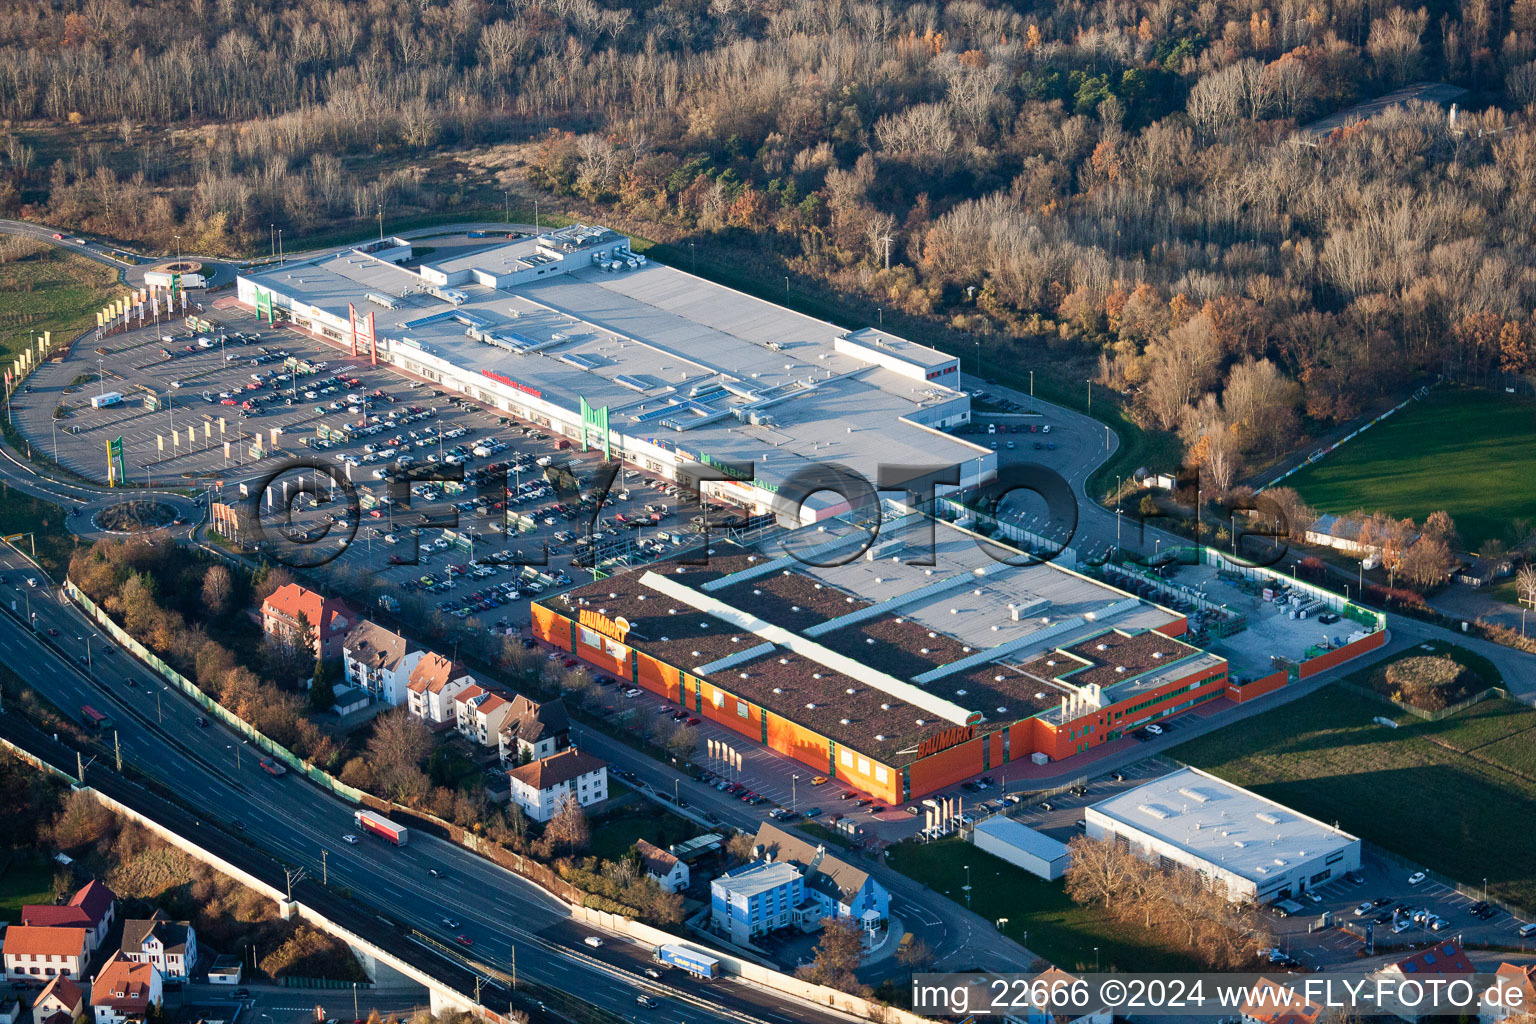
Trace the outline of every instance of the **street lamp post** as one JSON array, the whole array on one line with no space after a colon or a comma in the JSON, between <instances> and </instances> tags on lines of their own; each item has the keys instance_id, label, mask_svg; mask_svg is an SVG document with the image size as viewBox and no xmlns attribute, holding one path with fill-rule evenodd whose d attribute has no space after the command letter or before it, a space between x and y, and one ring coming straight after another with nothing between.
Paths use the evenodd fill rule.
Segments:
<instances>
[{"instance_id":1,"label":"street lamp post","mask_svg":"<svg viewBox=\"0 0 1536 1024\"><path fill-rule=\"evenodd\" d=\"M966 874L966 883L962 890L965 892L967 909L969 910L971 906L971 895L972 887L970 883L970 867L967 863L964 867Z\"/></svg>"},{"instance_id":2,"label":"street lamp post","mask_svg":"<svg viewBox=\"0 0 1536 1024\"><path fill-rule=\"evenodd\" d=\"M1095 968L1096 972L1101 969L1100 952L1100 947L1094 947L1095 957Z\"/></svg>"},{"instance_id":3,"label":"street lamp post","mask_svg":"<svg viewBox=\"0 0 1536 1024\"><path fill-rule=\"evenodd\" d=\"M227 744L227 749L232 749L234 752L237 769L237 773L241 768L240 744Z\"/></svg>"},{"instance_id":4,"label":"street lamp post","mask_svg":"<svg viewBox=\"0 0 1536 1024\"><path fill-rule=\"evenodd\" d=\"M798 773L791 775L792 781L792 813L797 811L797 787Z\"/></svg>"}]
</instances>

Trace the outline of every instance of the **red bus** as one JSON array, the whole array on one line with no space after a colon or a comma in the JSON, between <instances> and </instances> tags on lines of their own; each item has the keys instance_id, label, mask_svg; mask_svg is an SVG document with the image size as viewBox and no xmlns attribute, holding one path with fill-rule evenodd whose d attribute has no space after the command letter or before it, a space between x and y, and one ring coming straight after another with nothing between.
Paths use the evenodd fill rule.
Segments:
<instances>
[{"instance_id":1,"label":"red bus","mask_svg":"<svg viewBox=\"0 0 1536 1024\"><path fill-rule=\"evenodd\" d=\"M81 722L88 728L99 731L111 728L112 722L110 718L90 705L81 705Z\"/></svg>"}]
</instances>

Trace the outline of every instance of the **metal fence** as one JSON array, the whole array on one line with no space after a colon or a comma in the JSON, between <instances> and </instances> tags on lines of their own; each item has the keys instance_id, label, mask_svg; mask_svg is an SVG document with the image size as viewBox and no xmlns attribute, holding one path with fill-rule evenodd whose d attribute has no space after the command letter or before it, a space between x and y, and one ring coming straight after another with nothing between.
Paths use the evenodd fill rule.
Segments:
<instances>
[{"instance_id":1,"label":"metal fence","mask_svg":"<svg viewBox=\"0 0 1536 1024\"><path fill-rule=\"evenodd\" d=\"M112 618L67 578L64 583L64 592L91 617L120 645L131 652L210 715L246 739L256 750L282 763L289 769L303 774L317 785L354 804L364 803L364 793L341 782L322 769L303 760L291 751L277 743L204 693L193 681L188 679L120 627Z\"/></svg>"}]
</instances>

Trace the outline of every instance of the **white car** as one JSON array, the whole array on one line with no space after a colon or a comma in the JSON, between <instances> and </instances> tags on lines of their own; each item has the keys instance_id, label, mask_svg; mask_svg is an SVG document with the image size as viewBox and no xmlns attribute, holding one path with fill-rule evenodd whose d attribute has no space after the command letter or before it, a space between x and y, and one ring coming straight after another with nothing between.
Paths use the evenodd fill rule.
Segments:
<instances>
[{"instance_id":1,"label":"white car","mask_svg":"<svg viewBox=\"0 0 1536 1024\"><path fill-rule=\"evenodd\" d=\"M1370 902L1365 902L1354 908L1353 913L1355 917L1362 917L1374 910L1374 904Z\"/></svg>"},{"instance_id":2,"label":"white car","mask_svg":"<svg viewBox=\"0 0 1536 1024\"><path fill-rule=\"evenodd\" d=\"M1164 730L1160 725L1154 723L1152 724L1148 724L1145 728L1148 733L1155 736L1162 735Z\"/></svg>"},{"instance_id":3,"label":"white car","mask_svg":"<svg viewBox=\"0 0 1536 1024\"><path fill-rule=\"evenodd\" d=\"M1419 884L1425 880L1427 876L1426 872L1420 871L1411 875L1408 879L1408 885L1415 885Z\"/></svg>"},{"instance_id":4,"label":"white car","mask_svg":"<svg viewBox=\"0 0 1536 1024\"><path fill-rule=\"evenodd\" d=\"M342 837L343 841L351 845L356 845L359 841L357 836L352 834L347 834Z\"/></svg>"}]
</instances>

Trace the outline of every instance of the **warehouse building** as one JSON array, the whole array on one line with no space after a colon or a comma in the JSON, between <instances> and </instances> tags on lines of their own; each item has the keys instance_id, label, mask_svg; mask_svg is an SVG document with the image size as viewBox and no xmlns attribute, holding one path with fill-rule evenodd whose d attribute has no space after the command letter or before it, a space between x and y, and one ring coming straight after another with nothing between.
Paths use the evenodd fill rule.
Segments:
<instances>
[{"instance_id":1,"label":"warehouse building","mask_svg":"<svg viewBox=\"0 0 1536 1024\"><path fill-rule=\"evenodd\" d=\"M1046 880L1054 880L1062 876L1070 865L1070 851L1066 845L1011 818L997 816L980 823L972 830L971 841L976 847Z\"/></svg>"},{"instance_id":2,"label":"warehouse building","mask_svg":"<svg viewBox=\"0 0 1536 1024\"><path fill-rule=\"evenodd\" d=\"M932 565L908 565L904 534L915 524L900 520L882 530L881 539L859 555L860 538L835 537L792 557L715 542L706 565L671 561L601 580L533 603L536 636L607 673L625 679L889 804L918 798L1013 761L1049 762L1082 753L1153 721L1219 698L1242 699L1229 682L1225 659L1185 642L1186 617L1055 564L1012 565L992 559L975 534L953 524L933 521Z\"/></svg>"},{"instance_id":3,"label":"warehouse building","mask_svg":"<svg viewBox=\"0 0 1536 1024\"><path fill-rule=\"evenodd\" d=\"M411 243L392 239L240 275L237 295L243 304L374 362L382 361L590 448L688 486L707 480L706 494L795 522L822 520L847 507L827 491L801 501L776 498L786 481L815 466L839 462L876 481L879 465L960 467L959 487L994 479L997 452L943 431L971 420L970 397L959 388L959 360L878 329L847 330L632 254L627 237L602 227L574 226L409 268Z\"/></svg>"},{"instance_id":4,"label":"warehouse building","mask_svg":"<svg viewBox=\"0 0 1536 1024\"><path fill-rule=\"evenodd\" d=\"M1120 793L1085 809L1086 835L1095 840L1120 843L1160 862L1192 868L1225 885L1232 900L1267 903L1295 897L1360 868L1361 842L1355 837L1198 769L1187 767Z\"/></svg>"}]
</instances>

